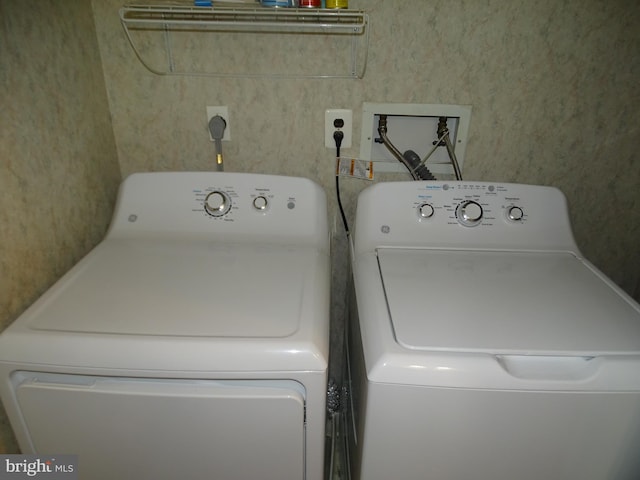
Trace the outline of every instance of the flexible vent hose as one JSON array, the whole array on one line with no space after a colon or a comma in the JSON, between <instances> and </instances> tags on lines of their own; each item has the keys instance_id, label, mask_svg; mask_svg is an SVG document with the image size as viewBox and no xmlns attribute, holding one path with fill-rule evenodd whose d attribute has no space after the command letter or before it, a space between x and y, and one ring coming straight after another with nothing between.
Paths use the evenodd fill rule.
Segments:
<instances>
[{"instance_id":1,"label":"flexible vent hose","mask_svg":"<svg viewBox=\"0 0 640 480\"><path fill-rule=\"evenodd\" d=\"M420 156L416 152L412 150L408 150L404 152L403 157L411 167L411 170L417 175L418 179L423 180L437 180L436 178L428 168L421 160Z\"/></svg>"},{"instance_id":2,"label":"flexible vent hose","mask_svg":"<svg viewBox=\"0 0 640 480\"><path fill-rule=\"evenodd\" d=\"M426 166L421 161L420 157L413 151L409 150L402 154L389 139L387 135L387 115L379 115L378 131L381 141L397 160L405 166L414 180L436 180L436 179Z\"/></svg>"}]
</instances>

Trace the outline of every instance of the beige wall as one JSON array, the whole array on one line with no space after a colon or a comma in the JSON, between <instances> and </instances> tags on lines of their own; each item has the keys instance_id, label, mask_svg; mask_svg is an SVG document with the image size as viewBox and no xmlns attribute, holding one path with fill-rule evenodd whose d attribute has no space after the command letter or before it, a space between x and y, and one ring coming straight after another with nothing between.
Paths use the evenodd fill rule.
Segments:
<instances>
[{"instance_id":1,"label":"beige wall","mask_svg":"<svg viewBox=\"0 0 640 480\"><path fill-rule=\"evenodd\" d=\"M107 224L118 176L99 64L101 55L121 174L139 171L212 169L213 149L206 132L205 105L228 105L234 141L225 143L226 170L309 176L323 186L330 198L334 235L334 345L339 345L347 270L344 241L335 209L332 152L323 147L324 110L329 107L354 109L354 148L343 153L356 156L359 150L360 116L363 101L468 104L474 106L464 171L466 179L548 184L562 188L569 198L577 240L586 256L636 298L640 300L640 157L640 95L637 87L640 73L640 4L632 0L494 0L478 1L392 0L351 0L350 7L366 9L370 13L372 34L367 73L363 80L290 80L154 76L133 56L116 14L124 0L92 0L99 50L96 46L88 3L68 0L29 2L0 0L0 83L3 87L0 139L2 244L1 319L6 324L101 236ZM345 206L352 212L356 193L364 186L360 181L343 181ZM214 50L220 46L194 41L194 49ZM278 61L278 51L264 57L265 63ZM35 105L45 114L33 114Z\"/></svg>"},{"instance_id":2,"label":"beige wall","mask_svg":"<svg viewBox=\"0 0 640 480\"><path fill-rule=\"evenodd\" d=\"M0 0L0 308L0 329L7 325L97 242L104 234L110 218L120 177L90 2L77 0L25 2L14 0ZM3 412L0 408L0 452L16 452L17 448Z\"/></svg>"}]
</instances>

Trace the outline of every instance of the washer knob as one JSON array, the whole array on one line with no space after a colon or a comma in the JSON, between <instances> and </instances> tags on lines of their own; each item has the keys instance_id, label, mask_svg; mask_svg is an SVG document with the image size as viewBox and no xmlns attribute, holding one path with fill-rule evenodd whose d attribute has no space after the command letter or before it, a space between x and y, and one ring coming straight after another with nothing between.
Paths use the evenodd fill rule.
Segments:
<instances>
[{"instance_id":1,"label":"washer knob","mask_svg":"<svg viewBox=\"0 0 640 480\"><path fill-rule=\"evenodd\" d=\"M268 203L268 199L264 196L261 195L254 198L253 203L254 208L260 211L264 211L267 209Z\"/></svg>"},{"instance_id":2,"label":"washer knob","mask_svg":"<svg viewBox=\"0 0 640 480\"><path fill-rule=\"evenodd\" d=\"M209 193L205 199L204 206L206 212L210 215L216 217L220 217L226 214L230 210L231 206L231 201L228 195L221 191L214 191Z\"/></svg>"},{"instance_id":3,"label":"washer knob","mask_svg":"<svg viewBox=\"0 0 640 480\"><path fill-rule=\"evenodd\" d=\"M418 208L418 213L420 217L424 219L431 218L434 214L435 213L434 209L432 205L428 203L422 203Z\"/></svg>"},{"instance_id":4,"label":"washer knob","mask_svg":"<svg viewBox=\"0 0 640 480\"><path fill-rule=\"evenodd\" d=\"M460 223L465 226L474 226L480 223L483 215L483 210L480 204L474 201L468 200L461 203L456 210L456 216L459 222Z\"/></svg>"},{"instance_id":5,"label":"washer knob","mask_svg":"<svg viewBox=\"0 0 640 480\"><path fill-rule=\"evenodd\" d=\"M508 208L507 215L509 220L514 221L521 221L523 218L524 214L523 209L517 206L512 206Z\"/></svg>"}]
</instances>

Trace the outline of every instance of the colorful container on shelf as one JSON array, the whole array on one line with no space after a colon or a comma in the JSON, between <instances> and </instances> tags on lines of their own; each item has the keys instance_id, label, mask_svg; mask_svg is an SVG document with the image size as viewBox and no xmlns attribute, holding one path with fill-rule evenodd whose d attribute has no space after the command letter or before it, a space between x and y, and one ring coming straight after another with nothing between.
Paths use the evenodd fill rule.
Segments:
<instances>
[{"instance_id":1,"label":"colorful container on shelf","mask_svg":"<svg viewBox=\"0 0 640 480\"><path fill-rule=\"evenodd\" d=\"M348 0L260 0L260 5L267 7L291 7L314 8L341 9L348 9Z\"/></svg>"},{"instance_id":2,"label":"colorful container on shelf","mask_svg":"<svg viewBox=\"0 0 640 480\"><path fill-rule=\"evenodd\" d=\"M298 5L298 0L261 0L260 2L262 6L269 7L297 7Z\"/></svg>"},{"instance_id":3,"label":"colorful container on shelf","mask_svg":"<svg viewBox=\"0 0 640 480\"><path fill-rule=\"evenodd\" d=\"M326 0L326 8L329 9L344 9L348 8L348 0Z\"/></svg>"}]
</instances>

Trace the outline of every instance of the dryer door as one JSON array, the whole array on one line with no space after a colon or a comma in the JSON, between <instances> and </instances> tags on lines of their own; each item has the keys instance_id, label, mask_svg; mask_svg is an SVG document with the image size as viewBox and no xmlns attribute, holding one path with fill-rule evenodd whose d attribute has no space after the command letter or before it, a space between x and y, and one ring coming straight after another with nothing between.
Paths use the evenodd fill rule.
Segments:
<instances>
[{"instance_id":1,"label":"dryer door","mask_svg":"<svg viewBox=\"0 0 640 480\"><path fill-rule=\"evenodd\" d=\"M304 427L305 403L303 386L294 381L215 381L114 378L20 372L14 376L17 400L35 453L78 454L79 478L104 479L214 479L304 479Z\"/></svg>"}]
</instances>

